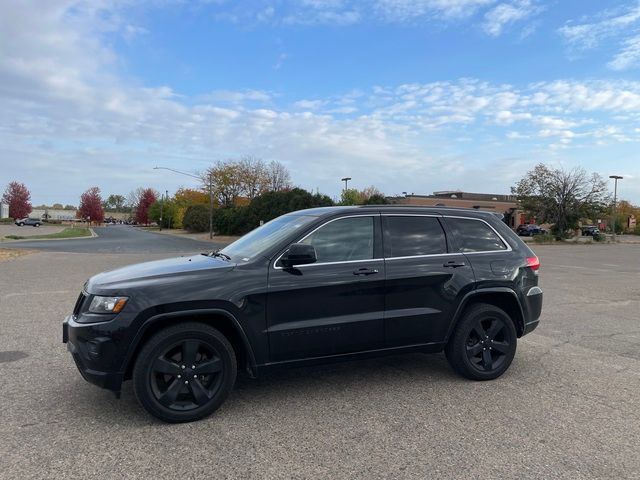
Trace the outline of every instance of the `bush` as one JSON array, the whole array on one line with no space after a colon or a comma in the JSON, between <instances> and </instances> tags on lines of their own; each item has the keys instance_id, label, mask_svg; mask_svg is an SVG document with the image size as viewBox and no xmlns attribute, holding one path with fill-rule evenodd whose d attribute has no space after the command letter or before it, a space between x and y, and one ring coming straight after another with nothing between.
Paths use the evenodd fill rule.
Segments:
<instances>
[{"instance_id":1,"label":"bush","mask_svg":"<svg viewBox=\"0 0 640 480\"><path fill-rule=\"evenodd\" d=\"M14 219L10 217L8 218L4 218L0 219L0 224L12 224L14 221Z\"/></svg>"},{"instance_id":2,"label":"bush","mask_svg":"<svg viewBox=\"0 0 640 480\"><path fill-rule=\"evenodd\" d=\"M197 204L199 205L193 205L187 208L183 220L183 228L192 232L204 232L209 230L209 210L208 206Z\"/></svg>"},{"instance_id":3,"label":"bush","mask_svg":"<svg viewBox=\"0 0 640 480\"><path fill-rule=\"evenodd\" d=\"M556 239L554 235L550 234L538 234L540 235L535 235L532 237L534 243L542 244L543 243L553 243Z\"/></svg>"},{"instance_id":4,"label":"bush","mask_svg":"<svg viewBox=\"0 0 640 480\"><path fill-rule=\"evenodd\" d=\"M606 237L604 234L600 233L593 235L593 241L598 242L602 242L606 241Z\"/></svg>"},{"instance_id":5,"label":"bush","mask_svg":"<svg viewBox=\"0 0 640 480\"><path fill-rule=\"evenodd\" d=\"M248 205L244 207L227 207L214 210L213 227L215 233L221 235L241 235L246 233L258 226L259 221L255 219L250 211Z\"/></svg>"},{"instance_id":6,"label":"bush","mask_svg":"<svg viewBox=\"0 0 640 480\"><path fill-rule=\"evenodd\" d=\"M62 224L62 220L54 219L46 219L48 220L43 220L43 222L48 224L51 225L60 225Z\"/></svg>"},{"instance_id":7,"label":"bush","mask_svg":"<svg viewBox=\"0 0 640 480\"><path fill-rule=\"evenodd\" d=\"M313 194L303 189L295 188L288 191L268 192L253 199L248 207L250 216L259 222L261 220L266 222L287 213L298 210L316 207L333 206L333 201L328 196L319 194Z\"/></svg>"}]
</instances>

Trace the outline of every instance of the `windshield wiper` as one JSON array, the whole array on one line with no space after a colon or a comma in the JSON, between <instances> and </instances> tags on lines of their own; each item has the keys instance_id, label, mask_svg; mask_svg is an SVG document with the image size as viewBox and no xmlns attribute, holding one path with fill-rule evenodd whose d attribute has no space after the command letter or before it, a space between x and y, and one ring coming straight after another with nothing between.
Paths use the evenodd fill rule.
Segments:
<instances>
[{"instance_id":1,"label":"windshield wiper","mask_svg":"<svg viewBox=\"0 0 640 480\"><path fill-rule=\"evenodd\" d=\"M222 258L229 261L232 260L230 256L224 253L223 253L219 250L215 250L208 253L204 253L201 255L207 255L205 256L213 257Z\"/></svg>"}]
</instances>

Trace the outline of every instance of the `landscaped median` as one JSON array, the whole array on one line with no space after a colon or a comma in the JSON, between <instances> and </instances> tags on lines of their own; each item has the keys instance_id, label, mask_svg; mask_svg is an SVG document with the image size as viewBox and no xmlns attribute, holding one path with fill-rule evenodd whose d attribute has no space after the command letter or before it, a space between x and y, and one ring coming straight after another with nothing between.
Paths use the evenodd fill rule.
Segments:
<instances>
[{"instance_id":1,"label":"landscaped median","mask_svg":"<svg viewBox=\"0 0 640 480\"><path fill-rule=\"evenodd\" d=\"M91 237L95 235L90 228L82 227L69 228L69 227L61 231L55 233L39 235L22 236L18 235L8 235L2 238L2 240L40 240L69 239L83 237Z\"/></svg>"}]
</instances>

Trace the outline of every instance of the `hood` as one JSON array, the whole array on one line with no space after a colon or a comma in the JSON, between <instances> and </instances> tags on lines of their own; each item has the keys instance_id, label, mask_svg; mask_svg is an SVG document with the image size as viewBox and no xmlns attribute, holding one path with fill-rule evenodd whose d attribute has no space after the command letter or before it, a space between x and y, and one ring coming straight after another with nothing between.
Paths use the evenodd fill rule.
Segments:
<instances>
[{"instance_id":1,"label":"hood","mask_svg":"<svg viewBox=\"0 0 640 480\"><path fill-rule=\"evenodd\" d=\"M218 258L200 255L172 258L135 264L109 271L100 273L90 278L85 288L90 293L98 293L97 290L130 288L154 283L158 284L183 280L190 277L197 277L208 276L213 272L222 274L235 268L235 263Z\"/></svg>"}]
</instances>

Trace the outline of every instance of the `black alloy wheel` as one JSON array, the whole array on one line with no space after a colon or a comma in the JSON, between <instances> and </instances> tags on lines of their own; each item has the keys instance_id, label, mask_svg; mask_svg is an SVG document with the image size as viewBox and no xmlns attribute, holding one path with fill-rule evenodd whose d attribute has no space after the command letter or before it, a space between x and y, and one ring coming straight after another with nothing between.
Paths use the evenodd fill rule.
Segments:
<instances>
[{"instance_id":1,"label":"black alloy wheel","mask_svg":"<svg viewBox=\"0 0 640 480\"><path fill-rule=\"evenodd\" d=\"M507 370L515 356L517 340L517 335L513 321L503 310L493 305L478 303L467 309L457 325L445 348L445 353L449 362L456 372L467 378L475 380L489 380L497 378Z\"/></svg>"},{"instance_id":2,"label":"black alloy wheel","mask_svg":"<svg viewBox=\"0 0 640 480\"><path fill-rule=\"evenodd\" d=\"M479 371L490 372L499 368L511 350L510 340L507 331L507 326L502 318L496 318L478 318L467 336L466 349L467 358Z\"/></svg>"},{"instance_id":3,"label":"black alloy wheel","mask_svg":"<svg viewBox=\"0 0 640 480\"><path fill-rule=\"evenodd\" d=\"M186 323L176 325L163 330L148 340L138 356L133 374L135 394L142 406L153 415L167 422L187 422L206 417L218 408L224 401L234 385L237 370L235 354L231 345L225 336L211 326L197 323Z\"/></svg>"}]
</instances>

